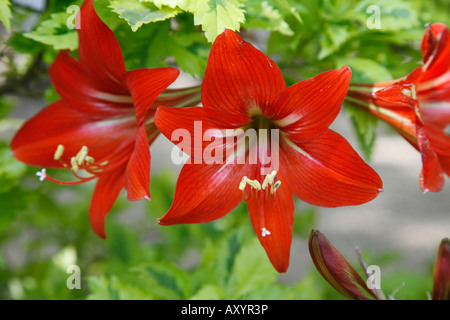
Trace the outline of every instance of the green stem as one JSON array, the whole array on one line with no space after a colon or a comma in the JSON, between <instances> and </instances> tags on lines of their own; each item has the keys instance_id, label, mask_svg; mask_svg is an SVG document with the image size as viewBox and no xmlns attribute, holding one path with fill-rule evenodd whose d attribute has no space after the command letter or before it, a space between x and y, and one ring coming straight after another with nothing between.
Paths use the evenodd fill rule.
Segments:
<instances>
[{"instance_id":1,"label":"green stem","mask_svg":"<svg viewBox=\"0 0 450 320\"><path fill-rule=\"evenodd\" d=\"M201 102L201 95L199 94L192 98L179 104L174 107L177 108L181 108L189 106L193 106Z\"/></svg>"},{"instance_id":2,"label":"green stem","mask_svg":"<svg viewBox=\"0 0 450 320\"><path fill-rule=\"evenodd\" d=\"M201 85L199 86L191 87L183 89L167 89L167 90L158 96L161 98L165 98L176 97L181 95L185 95L187 94L201 92Z\"/></svg>"}]
</instances>

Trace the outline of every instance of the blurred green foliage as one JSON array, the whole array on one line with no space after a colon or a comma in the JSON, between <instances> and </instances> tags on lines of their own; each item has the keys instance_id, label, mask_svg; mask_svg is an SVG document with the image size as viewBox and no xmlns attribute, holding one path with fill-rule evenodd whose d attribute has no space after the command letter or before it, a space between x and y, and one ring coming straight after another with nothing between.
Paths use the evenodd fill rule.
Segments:
<instances>
[{"instance_id":1,"label":"blurred green foliage","mask_svg":"<svg viewBox=\"0 0 450 320\"><path fill-rule=\"evenodd\" d=\"M21 121L8 116L14 109L14 96L34 93L44 97L48 103L58 98L48 79L46 69L60 49L77 49L76 30L66 28L66 21L70 14L66 10L71 4L80 5L83 1L49 0L45 11L37 12L7 1L0 4L0 21L11 33L1 33L0 70L0 162L0 299L342 299L319 275L311 263L303 278L295 283L283 283L269 262L251 227L245 205L241 205L223 219L205 224L162 227L155 221L168 210L172 202L176 177L170 172L153 172L151 183L152 203L129 203L121 196L106 220L108 239L102 240L95 236L90 227L87 214L93 185L89 184L73 187L63 187L46 182L40 183L34 174L39 169L27 167L13 158L8 146L11 128L17 128ZM354 82L382 81L404 76L420 64L421 54L419 45L427 22L450 23L450 2L443 0L430 2L421 0L269 0L173 1L99 0L94 3L100 16L114 32L120 42L128 69L175 65L194 77L201 78L205 70L211 43L217 33L224 27L240 30L245 38L253 41L279 64L289 85L327 70L347 65L352 68ZM394 296L398 299L427 299L426 292L431 290L431 267L427 274L393 272L382 278L382 286L388 296L404 285ZM375 139L377 122L369 115L348 107L346 114L352 119L361 149L369 158ZM315 211L298 202L294 227L295 237L305 241L317 223ZM69 290L66 285L69 264L80 265L82 285L80 290ZM373 13L366 10L371 4L380 7L381 29L369 29L367 23ZM384 267L392 263L392 259L370 256L368 262Z\"/></svg>"}]
</instances>

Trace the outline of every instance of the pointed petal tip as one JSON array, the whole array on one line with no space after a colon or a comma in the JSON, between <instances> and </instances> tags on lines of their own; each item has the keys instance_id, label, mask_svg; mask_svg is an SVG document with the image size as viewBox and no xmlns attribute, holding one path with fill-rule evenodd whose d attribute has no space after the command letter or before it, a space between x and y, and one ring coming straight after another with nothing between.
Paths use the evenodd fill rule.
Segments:
<instances>
[{"instance_id":1,"label":"pointed petal tip","mask_svg":"<svg viewBox=\"0 0 450 320\"><path fill-rule=\"evenodd\" d=\"M279 273L282 274L287 272L289 265L289 264L285 265L274 265L275 270Z\"/></svg>"},{"instance_id":2,"label":"pointed petal tip","mask_svg":"<svg viewBox=\"0 0 450 320\"><path fill-rule=\"evenodd\" d=\"M96 235L100 238L104 240L108 239L107 238L106 233L104 228L102 229L92 227L93 230Z\"/></svg>"},{"instance_id":3,"label":"pointed petal tip","mask_svg":"<svg viewBox=\"0 0 450 320\"><path fill-rule=\"evenodd\" d=\"M344 72L349 72L351 75L352 71L351 68L348 66L344 66L339 69Z\"/></svg>"}]
</instances>

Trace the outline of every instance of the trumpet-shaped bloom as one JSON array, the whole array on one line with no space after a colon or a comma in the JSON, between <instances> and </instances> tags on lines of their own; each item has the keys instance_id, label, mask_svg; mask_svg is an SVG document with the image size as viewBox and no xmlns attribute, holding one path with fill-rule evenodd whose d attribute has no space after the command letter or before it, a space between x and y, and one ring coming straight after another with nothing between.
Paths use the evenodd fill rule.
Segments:
<instances>
[{"instance_id":1,"label":"trumpet-shaped bloom","mask_svg":"<svg viewBox=\"0 0 450 320\"><path fill-rule=\"evenodd\" d=\"M77 184L98 178L93 195L89 211L90 222L94 231L101 237L105 237L104 220L122 189L126 188L129 200L150 199L149 187L150 179L150 155L149 146L159 133L153 121L157 104L162 103L173 105L179 102L183 98L176 91L163 93L169 85L177 79L179 72L176 68L143 69L126 71L121 49L113 33L101 20L96 13L92 0L86 0L80 11L81 27L78 31L79 37L78 61L65 52L60 52L50 69L51 80L61 99L45 108L24 124L12 140L11 148L15 157L28 164L48 168L60 168L71 169L79 180L65 183L50 177L44 169L38 175L43 179L63 184Z\"/></svg>"},{"instance_id":2,"label":"trumpet-shaped bloom","mask_svg":"<svg viewBox=\"0 0 450 320\"><path fill-rule=\"evenodd\" d=\"M390 124L421 153L423 166L419 181L421 189L425 192L437 192L442 190L444 183L444 174L450 177L450 52L449 29L445 24L435 23L427 27L422 43L423 66L416 69L404 78L388 82L367 85L361 84L355 84L359 89L349 91L347 101L351 104L362 108Z\"/></svg>"},{"instance_id":3,"label":"trumpet-shaped bloom","mask_svg":"<svg viewBox=\"0 0 450 320\"><path fill-rule=\"evenodd\" d=\"M202 107L175 109L160 106L156 112L155 123L163 134L174 142L183 138L178 146L191 157L181 171L176 187L173 204L169 210L159 221L161 225L208 222L223 217L244 200L247 205L252 226L274 267L281 273L288 269L291 242L294 206L293 194L312 205L332 207L362 204L375 198L381 190L382 183L377 173L365 163L342 136L328 128L339 112L348 88L351 72L347 67L326 72L287 88L282 73L274 62L233 31L225 30L213 43L202 87ZM240 138L250 143L240 143ZM269 161L265 158L270 154Z\"/></svg>"}]
</instances>

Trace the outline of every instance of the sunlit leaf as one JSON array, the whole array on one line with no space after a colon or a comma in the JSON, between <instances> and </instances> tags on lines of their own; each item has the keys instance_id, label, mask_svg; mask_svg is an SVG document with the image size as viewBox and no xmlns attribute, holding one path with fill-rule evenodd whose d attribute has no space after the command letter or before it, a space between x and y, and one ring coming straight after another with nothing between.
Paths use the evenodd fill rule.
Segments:
<instances>
[{"instance_id":1,"label":"sunlit leaf","mask_svg":"<svg viewBox=\"0 0 450 320\"><path fill-rule=\"evenodd\" d=\"M161 7L159 8L149 3L143 3L131 0L112 0L110 6L114 12L115 12L122 18L126 20L131 27L133 31L137 31L142 25L153 22L162 21L175 17L179 12L179 10L173 8L167 7Z\"/></svg>"},{"instance_id":2,"label":"sunlit leaf","mask_svg":"<svg viewBox=\"0 0 450 320\"><path fill-rule=\"evenodd\" d=\"M42 22L39 25L35 30L29 33L23 35L27 37L41 43L52 46L56 50L74 50L78 48L78 37L76 29L71 29L67 26L70 20L70 14L65 12L60 13L55 13L51 15L49 19Z\"/></svg>"}]
</instances>

